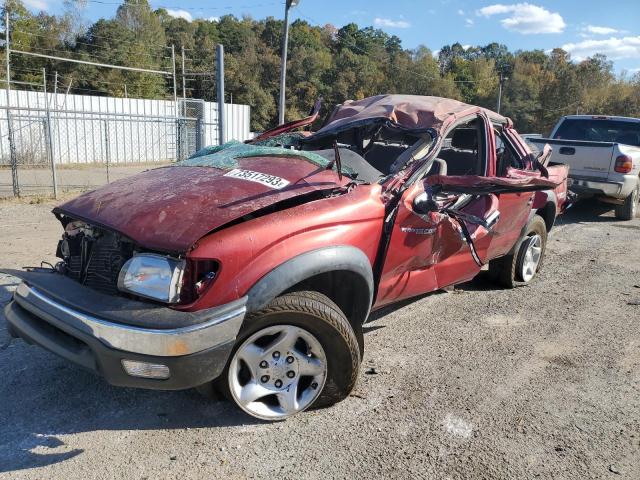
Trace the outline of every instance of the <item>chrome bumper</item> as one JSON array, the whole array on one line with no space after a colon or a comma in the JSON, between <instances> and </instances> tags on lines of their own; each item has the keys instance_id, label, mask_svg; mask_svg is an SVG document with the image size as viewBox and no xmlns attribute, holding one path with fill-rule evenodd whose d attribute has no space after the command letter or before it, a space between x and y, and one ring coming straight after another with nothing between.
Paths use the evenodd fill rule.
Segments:
<instances>
[{"instance_id":1,"label":"chrome bumper","mask_svg":"<svg viewBox=\"0 0 640 480\"><path fill-rule=\"evenodd\" d=\"M195 353L227 343L235 339L246 313L246 297L237 301L211 309L211 316L204 322L182 328L164 329L154 329L132 326L111 322L68 307L54 300L36 288L25 283L20 283L14 295L15 302L30 313L64 330L65 325L72 329L76 329L95 338L109 348L145 355L172 357L181 356Z\"/></svg>"},{"instance_id":2,"label":"chrome bumper","mask_svg":"<svg viewBox=\"0 0 640 480\"><path fill-rule=\"evenodd\" d=\"M622 190L623 183L613 182L606 182L573 178L571 180L569 187L570 189L579 193L583 192L588 193L595 193L615 197L619 196Z\"/></svg>"}]
</instances>

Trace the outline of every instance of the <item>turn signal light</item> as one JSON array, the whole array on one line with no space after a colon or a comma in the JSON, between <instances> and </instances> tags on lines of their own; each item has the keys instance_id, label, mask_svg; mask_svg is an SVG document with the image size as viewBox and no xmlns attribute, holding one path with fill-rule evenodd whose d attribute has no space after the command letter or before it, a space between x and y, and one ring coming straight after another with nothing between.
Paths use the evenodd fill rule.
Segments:
<instances>
[{"instance_id":1,"label":"turn signal light","mask_svg":"<svg viewBox=\"0 0 640 480\"><path fill-rule=\"evenodd\" d=\"M168 379L170 376L170 371L168 366L161 364L156 364L140 361L122 359L121 362L125 371L129 376L156 379Z\"/></svg>"},{"instance_id":2,"label":"turn signal light","mask_svg":"<svg viewBox=\"0 0 640 480\"><path fill-rule=\"evenodd\" d=\"M614 169L616 172L625 174L631 172L633 168L633 161L631 157L626 155L621 155L616 158Z\"/></svg>"}]
</instances>

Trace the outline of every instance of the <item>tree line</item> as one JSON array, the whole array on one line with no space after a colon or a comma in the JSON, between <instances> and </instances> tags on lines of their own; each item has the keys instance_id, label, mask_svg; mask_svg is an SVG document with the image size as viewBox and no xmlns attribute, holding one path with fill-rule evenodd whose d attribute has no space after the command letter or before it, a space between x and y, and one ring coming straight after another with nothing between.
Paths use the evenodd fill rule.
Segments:
<instances>
[{"instance_id":1,"label":"tree line","mask_svg":"<svg viewBox=\"0 0 640 480\"><path fill-rule=\"evenodd\" d=\"M353 22L338 29L334 25L317 26L298 19L291 24L287 76L287 120L304 117L317 97L323 97L327 114L336 103L383 93L403 93L449 97L495 110L500 82L503 86L501 113L512 118L519 131L547 133L561 115L577 113L640 116L640 75L615 75L612 62L600 54L577 63L572 61L568 53L558 48L548 53L541 50L511 51L499 42L465 48L458 43L445 46L435 53L425 46L406 50L398 37L370 27L361 28ZM55 56L150 69L171 71L173 67L170 46L174 45L179 55L184 47L186 96L212 101L215 97L215 44L222 43L225 48L225 71L226 101L251 105L251 129L260 131L276 124L283 21L272 17L260 20L225 15L218 19L189 21L171 16L163 9L153 10L146 0L124 0L112 19L102 19L88 25L83 22L80 2L68 0L64 15L31 14L19 0L7 0L3 9L9 12L12 48ZM110 69L15 54L11 56L12 80L35 84L42 83L41 68L46 67L48 88L53 89L54 72L58 72L58 89L69 87L72 93L147 98L173 98L173 79L167 76ZM178 55L176 65L179 80L178 95L182 95L182 60Z\"/></svg>"}]
</instances>

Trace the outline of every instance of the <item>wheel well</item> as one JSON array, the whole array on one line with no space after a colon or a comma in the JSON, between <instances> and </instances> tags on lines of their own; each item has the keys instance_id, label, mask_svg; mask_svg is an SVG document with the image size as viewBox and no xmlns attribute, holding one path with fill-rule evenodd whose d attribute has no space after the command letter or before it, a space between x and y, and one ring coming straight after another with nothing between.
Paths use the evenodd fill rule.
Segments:
<instances>
[{"instance_id":1,"label":"wheel well","mask_svg":"<svg viewBox=\"0 0 640 480\"><path fill-rule=\"evenodd\" d=\"M543 218L545 222L547 232L549 232L553 226L555 222L556 214L556 205L552 202L547 202L544 207L538 209L535 213Z\"/></svg>"},{"instance_id":2,"label":"wheel well","mask_svg":"<svg viewBox=\"0 0 640 480\"><path fill-rule=\"evenodd\" d=\"M324 294L334 302L343 312L351 324L362 347L362 325L367 318L370 310L370 294L367 281L355 272L343 270L322 273L309 278L291 287L287 291L311 290Z\"/></svg>"}]
</instances>

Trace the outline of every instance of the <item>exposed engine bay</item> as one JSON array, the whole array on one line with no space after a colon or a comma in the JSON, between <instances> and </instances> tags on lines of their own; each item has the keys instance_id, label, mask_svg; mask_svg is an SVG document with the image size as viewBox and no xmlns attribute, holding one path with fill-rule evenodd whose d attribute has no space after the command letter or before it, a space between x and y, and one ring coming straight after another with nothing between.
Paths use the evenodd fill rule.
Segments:
<instances>
[{"instance_id":1,"label":"exposed engine bay","mask_svg":"<svg viewBox=\"0 0 640 480\"><path fill-rule=\"evenodd\" d=\"M61 273L85 285L101 292L114 295L118 293L118 276L124 264L134 253L134 243L118 234L107 230L98 228L81 221L72 220L67 217L59 218L64 226L64 232L62 238L58 243L56 256L63 260L54 267Z\"/></svg>"}]
</instances>

